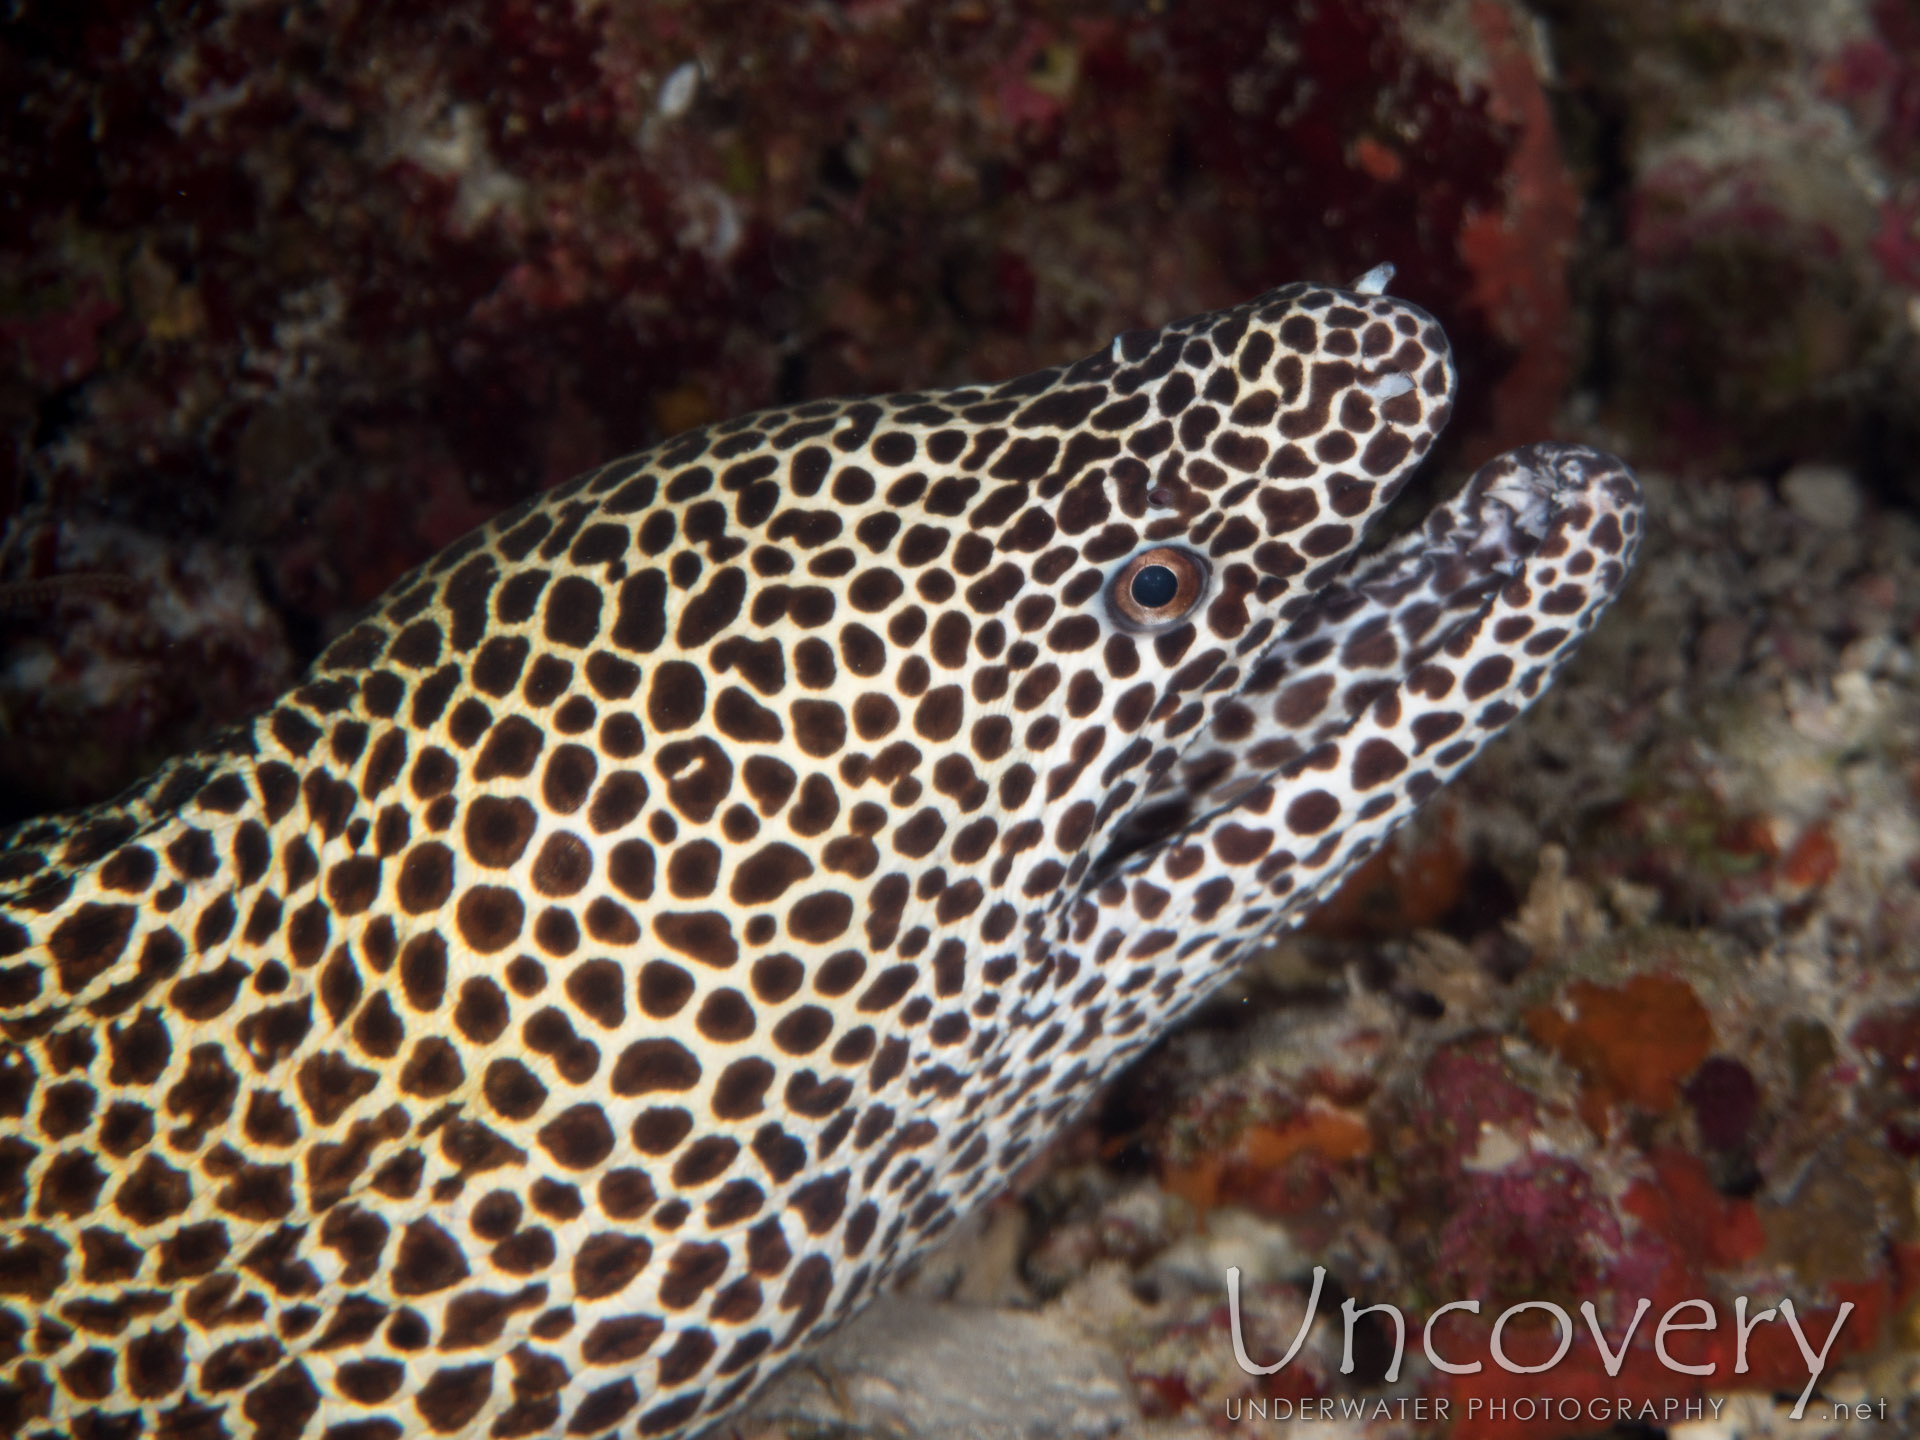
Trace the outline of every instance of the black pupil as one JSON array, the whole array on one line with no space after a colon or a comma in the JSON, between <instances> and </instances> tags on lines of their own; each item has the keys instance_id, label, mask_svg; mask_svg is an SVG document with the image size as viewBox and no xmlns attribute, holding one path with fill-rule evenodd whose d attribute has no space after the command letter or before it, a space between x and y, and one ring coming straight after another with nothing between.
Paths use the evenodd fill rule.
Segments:
<instances>
[{"instance_id":1,"label":"black pupil","mask_svg":"<svg viewBox=\"0 0 1920 1440\"><path fill-rule=\"evenodd\" d=\"M1177 594L1179 587L1178 578L1170 568L1164 565L1149 565L1141 569L1134 577L1131 586L1131 597L1142 609L1157 609L1169 603Z\"/></svg>"}]
</instances>

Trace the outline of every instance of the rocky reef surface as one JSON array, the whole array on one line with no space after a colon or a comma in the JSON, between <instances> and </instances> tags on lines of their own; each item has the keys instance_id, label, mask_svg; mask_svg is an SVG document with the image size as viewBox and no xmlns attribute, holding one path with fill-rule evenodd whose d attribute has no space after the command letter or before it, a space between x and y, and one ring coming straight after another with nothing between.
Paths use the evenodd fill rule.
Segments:
<instances>
[{"instance_id":1,"label":"rocky reef surface","mask_svg":"<svg viewBox=\"0 0 1920 1440\"><path fill-rule=\"evenodd\" d=\"M1905 1434L1920 1426L1920 748L1920 12L1900 0L1286 0L1225 6L1098 0L855 0L745 12L713 1L455 0L435 7L20 1L0 44L0 502L0 821L99 798L266 700L395 576L497 509L612 455L763 404L1010 375L1087 352L1112 335L1303 278L1343 280L1384 259L1454 338L1464 404L1414 506L1507 444L1552 435L1608 445L1646 472L1654 526L1636 581L1559 690L1325 911L1144 1062L895 1309L846 1336L757 1413L772 1434L1272 1434L1278 1400L1329 1402L1317 1434L1478 1436ZM1567 1357L1535 1375L1491 1363L1488 1317L1524 1300L1556 1301L1580 1327ZM1852 1305L1802 1420L1786 1420L1810 1367L1782 1322L1757 1328L1736 1375L1733 1304L1792 1300L1814 1346ZM1258 1360L1284 1353L1320 1265L1321 1319L1287 1369L1262 1379L1235 1363L1222 1272L1241 1268L1244 1341ZM1395 1379L1386 1313L1365 1317L1345 1373L1339 1302L1399 1307L1413 1343ZM1485 1362L1469 1375L1436 1369L1416 1342L1439 1305L1477 1296L1485 1314L1442 1318L1435 1349ZM1585 1300L1614 1344L1643 1296L1653 1304L1613 1375L1576 1312ZM1507 1329L1516 1361L1553 1353L1535 1310ZM1656 1336L1662 1314L1697 1297L1718 1328Z\"/></svg>"}]
</instances>

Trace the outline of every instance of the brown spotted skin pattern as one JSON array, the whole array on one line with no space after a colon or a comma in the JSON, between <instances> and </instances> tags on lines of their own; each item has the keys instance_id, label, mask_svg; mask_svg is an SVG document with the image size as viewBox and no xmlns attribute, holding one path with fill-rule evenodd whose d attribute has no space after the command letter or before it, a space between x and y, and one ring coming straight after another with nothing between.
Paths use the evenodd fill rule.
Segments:
<instances>
[{"instance_id":1,"label":"brown spotted skin pattern","mask_svg":"<svg viewBox=\"0 0 1920 1440\"><path fill-rule=\"evenodd\" d=\"M1620 584L1638 538L1638 492L1623 466L1594 452L1539 446L1494 463L1415 535L1356 565L1362 535L1446 422L1454 381L1445 338L1425 313L1384 295L1295 285L1003 386L794 407L697 431L578 479L470 535L402 582L271 711L108 807L21 828L0 854L0 1430L43 1437L679 1435L714 1421L999 1183L1111 1073L1370 848L1537 695ZM1109 592L1128 561L1157 546L1178 557L1191 608L1150 625L1127 620Z\"/></svg>"}]
</instances>

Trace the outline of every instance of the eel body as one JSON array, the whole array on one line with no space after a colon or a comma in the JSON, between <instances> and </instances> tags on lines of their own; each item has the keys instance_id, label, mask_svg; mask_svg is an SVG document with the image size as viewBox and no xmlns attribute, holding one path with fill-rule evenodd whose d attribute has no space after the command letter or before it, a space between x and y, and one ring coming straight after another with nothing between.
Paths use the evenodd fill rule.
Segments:
<instances>
[{"instance_id":1,"label":"eel body","mask_svg":"<svg viewBox=\"0 0 1920 1440\"><path fill-rule=\"evenodd\" d=\"M1357 560L1362 538L1448 419L1456 379L1441 328L1370 273L1349 290L1296 284L1006 384L780 408L681 435L502 514L402 580L270 710L104 807L22 826L0 853L0 1431L37 1437L680 1436L717 1421L1035 1153L1103 1082L1343 875L1542 692L1623 582L1640 536L1639 487L1619 460L1575 446L1532 446L1493 462L1403 540Z\"/></svg>"}]
</instances>

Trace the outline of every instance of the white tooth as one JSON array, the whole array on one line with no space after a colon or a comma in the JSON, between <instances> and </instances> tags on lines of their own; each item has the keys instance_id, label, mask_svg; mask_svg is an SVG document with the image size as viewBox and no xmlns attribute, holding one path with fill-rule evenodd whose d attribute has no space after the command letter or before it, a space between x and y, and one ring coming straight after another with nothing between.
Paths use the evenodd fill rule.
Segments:
<instances>
[{"instance_id":1,"label":"white tooth","mask_svg":"<svg viewBox=\"0 0 1920 1440\"><path fill-rule=\"evenodd\" d=\"M701 78L700 62L690 60L682 64L670 73L659 90L656 106L658 114L665 119L677 119L689 110L696 96Z\"/></svg>"},{"instance_id":2,"label":"white tooth","mask_svg":"<svg viewBox=\"0 0 1920 1440\"><path fill-rule=\"evenodd\" d=\"M1360 388L1377 401L1383 402L1414 390L1414 382L1412 377L1402 372L1392 372L1361 383Z\"/></svg>"},{"instance_id":3,"label":"white tooth","mask_svg":"<svg viewBox=\"0 0 1920 1440\"><path fill-rule=\"evenodd\" d=\"M1122 351L1122 336L1116 335L1113 340L1110 349L1111 360L1116 364L1123 363L1124 357Z\"/></svg>"},{"instance_id":4,"label":"white tooth","mask_svg":"<svg viewBox=\"0 0 1920 1440\"><path fill-rule=\"evenodd\" d=\"M1545 535L1553 514L1551 480L1523 467L1493 484L1487 493L1489 498L1499 501L1513 513L1511 522L1537 539Z\"/></svg>"},{"instance_id":5,"label":"white tooth","mask_svg":"<svg viewBox=\"0 0 1920 1440\"><path fill-rule=\"evenodd\" d=\"M1389 262L1383 262L1370 269L1353 281L1349 288L1354 292L1365 295L1378 295L1386 293L1387 286L1395 274L1395 266Z\"/></svg>"}]
</instances>

